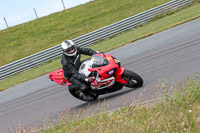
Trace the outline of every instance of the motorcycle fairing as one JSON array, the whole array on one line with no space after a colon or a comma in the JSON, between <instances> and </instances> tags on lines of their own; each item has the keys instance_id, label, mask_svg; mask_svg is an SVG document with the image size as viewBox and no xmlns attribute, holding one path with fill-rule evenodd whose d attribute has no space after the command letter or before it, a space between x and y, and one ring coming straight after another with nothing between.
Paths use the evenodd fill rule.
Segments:
<instances>
[{"instance_id":1,"label":"motorcycle fairing","mask_svg":"<svg viewBox=\"0 0 200 133\"><path fill-rule=\"evenodd\" d=\"M90 68L87 70L92 71L97 71L101 77L100 79L103 80L109 78L111 75L108 74L109 71L115 69L116 69L115 73L114 74L116 83L117 82L119 82L125 84L128 82L126 81L125 80L121 78L122 73L123 75L124 69L125 68L119 67L118 62L115 57L109 54L97 54L97 55L107 59L109 62L109 64L105 66L93 68Z\"/></svg>"},{"instance_id":2,"label":"motorcycle fairing","mask_svg":"<svg viewBox=\"0 0 200 133\"><path fill-rule=\"evenodd\" d=\"M85 75L87 77L91 74L91 73L92 72L87 69L92 67L90 65L90 60L85 60L87 61L84 61L81 65L79 69L79 73L81 73Z\"/></svg>"},{"instance_id":3,"label":"motorcycle fairing","mask_svg":"<svg viewBox=\"0 0 200 133\"><path fill-rule=\"evenodd\" d=\"M118 67L118 68L115 73L114 75L115 77L115 81L118 82L123 83L121 84L125 84L128 82L125 80L121 78L123 77L121 77L124 72L125 68L121 67Z\"/></svg>"},{"instance_id":4,"label":"motorcycle fairing","mask_svg":"<svg viewBox=\"0 0 200 133\"><path fill-rule=\"evenodd\" d=\"M48 76L49 80L50 78L51 80L56 82L57 84L65 86L69 85L73 85L67 81L69 80L64 79L63 75L63 71L62 68L56 71L50 72L50 74Z\"/></svg>"},{"instance_id":5,"label":"motorcycle fairing","mask_svg":"<svg viewBox=\"0 0 200 133\"><path fill-rule=\"evenodd\" d=\"M92 83L91 84L91 88L94 90L98 90L110 87L115 84L115 78L113 77L111 77L104 80L100 80L102 79L98 78Z\"/></svg>"},{"instance_id":6,"label":"motorcycle fairing","mask_svg":"<svg viewBox=\"0 0 200 133\"><path fill-rule=\"evenodd\" d=\"M114 72L115 82L119 82L125 84L128 82L126 81L125 80L121 78L122 73L123 75L124 69L125 68L119 67L117 60L116 59L116 58L109 54L97 54L97 55L107 59L109 62L109 64L105 66L94 68L90 68L87 70L92 71L97 71L101 77L100 80L104 80L110 77L111 75L108 74L109 71L115 69L116 69L115 74ZM69 85L73 85L67 81L69 80L64 79L63 76L63 71L61 67L61 69L49 73L48 78L52 80L53 81L54 81L60 85L66 86Z\"/></svg>"}]
</instances>

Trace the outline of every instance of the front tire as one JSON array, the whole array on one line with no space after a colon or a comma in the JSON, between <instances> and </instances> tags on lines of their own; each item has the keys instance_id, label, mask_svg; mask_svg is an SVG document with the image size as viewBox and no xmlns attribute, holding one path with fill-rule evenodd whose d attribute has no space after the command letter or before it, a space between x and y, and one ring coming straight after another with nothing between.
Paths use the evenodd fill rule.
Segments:
<instances>
[{"instance_id":1,"label":"front tire","mask_svg":"<svg viewBox=\"0 0 200 133\"><path fill-rule=\"evenodd\" d=\"M133 82L134 84L135 85L130 84L128 84L125 86L132 88L137 88L142 87L143 83L143 79L140 77L142 76L140 76L136 73L129 70L125 70L123 74L122 73L122 78L128 82L129 83L129 82Z\"/></svg>"}]
</instances>

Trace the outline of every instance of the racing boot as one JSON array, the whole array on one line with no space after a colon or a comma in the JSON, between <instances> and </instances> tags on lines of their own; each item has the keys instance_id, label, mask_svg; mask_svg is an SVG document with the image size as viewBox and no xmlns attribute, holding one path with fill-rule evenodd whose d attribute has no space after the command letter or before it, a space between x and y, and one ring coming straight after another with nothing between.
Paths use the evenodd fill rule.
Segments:
<instances>
[{"instance_id":1,"label":"racing boot","mask_svg":"<svg viewBox=\"0 0 200 133\"><path fill-rule=\"evenodd\" d=\"M90 95L83 92L81 92L79 96L82 100L87 101L93 101L94 99L95 98Z\"/></svg>"}]
</instances>

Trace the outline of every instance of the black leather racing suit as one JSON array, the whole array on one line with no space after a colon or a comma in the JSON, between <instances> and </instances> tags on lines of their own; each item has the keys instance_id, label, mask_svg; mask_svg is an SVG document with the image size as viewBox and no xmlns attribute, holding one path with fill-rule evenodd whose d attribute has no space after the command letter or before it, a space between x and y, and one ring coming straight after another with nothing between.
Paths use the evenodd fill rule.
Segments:
<instances>
[{"instance_id":1,"label":"black leather racing suit","mask_svg":"<svg viewBox=\"0 0 200 133\"><path fill-rule=\"evenodd\" d=\"M82 62L81 60L80 62L81 54L83 54L91 56L94 54L97 54L97 52L91 49L87 48L82 48L77 46L77 52L76 56L68 56L63 53L61 61L61 63L63 66L64 76L69 82L73 84L74 87L78 87L82 92L83 90L83 92L87 90L87 86L84 81L86 77L85 76L85 75L78 73L79 68Z\"/></svg>"}]
</instances>

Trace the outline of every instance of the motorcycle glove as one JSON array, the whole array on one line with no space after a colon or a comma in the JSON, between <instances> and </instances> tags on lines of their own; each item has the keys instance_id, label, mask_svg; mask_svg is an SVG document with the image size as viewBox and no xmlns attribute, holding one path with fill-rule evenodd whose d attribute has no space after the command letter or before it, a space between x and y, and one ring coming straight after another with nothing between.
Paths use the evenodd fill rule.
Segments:
<instances>
[{"instance_id":1,"label":"motorcycle glove","mask_svg":"<svg viewBox=\"0 0 200 133\"><path fill-rule=\"evenodd\" d=\"M90 82L91 83L95 81L95 77L89 77L85 79L86 82Z\"/></svg>"}]
</instances>

